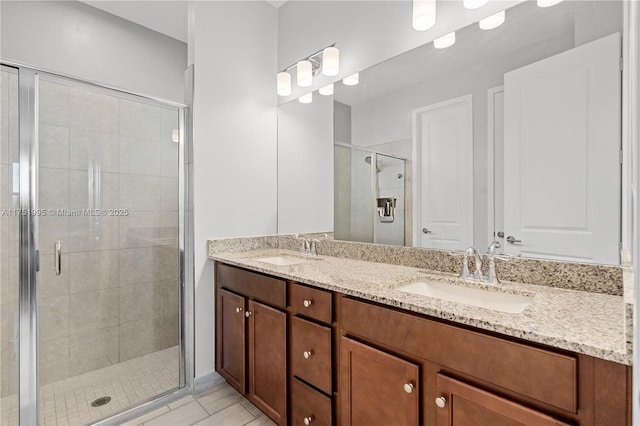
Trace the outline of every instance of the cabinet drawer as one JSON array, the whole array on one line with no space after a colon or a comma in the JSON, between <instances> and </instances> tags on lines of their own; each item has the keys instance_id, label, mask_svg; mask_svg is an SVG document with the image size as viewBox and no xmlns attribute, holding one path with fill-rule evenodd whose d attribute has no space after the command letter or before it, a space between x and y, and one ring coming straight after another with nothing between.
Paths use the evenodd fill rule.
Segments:
<instances>
[{"instance_id":1,"label":"cabinet drawer","mask_svg":"<svg viewBox=\"0 0 640 426\"><path fill-rule=\"evenodd\" d=\"M263 275L220 263L216 263L216 285L233 291L240 294L260 301L279 308L285 308L286 304L286 284L285 280Z\"/></svg>"},{"instance_id":2,"label":"cabinet drawer","mask_svg":"<svg viewBox=\"0 0 640 426\"><path fill-rule=\"evenodd\" d=\"M304 380L328 394L332 393L332 338L331 329L305 320L298 317L292 317L291 324L291 355L290 353L292 375L296 376Z\"/></svg>"},{"instance_id":3,"label":"cabinet drawer","mask_svg":"<svg viewBox=\"0 0 640 426\"><path fill-rule=\"evenodd\" d=\"M317 320L329 324L332 322L332 295L330 292L301 285L295 283L291 285L289 303L294 312Z\"/></svg>"},{"instance_id":4,"label":"cabinet drawer","mask_svg":"<svg viewBox=\"0 0 640 426\"><path fill-rule=\"evenodd\" d=\"M320 426L332 426L332 410L331 399L294 378L291 393L291 424L294 426L305 426L305 418L311 425Z\"/></svg>"},{"instance_id":5,"label":"cabinet drawer","mask_svg":"<svg viewBox=\"0 0 640 426\"><path fill-rule=\"evenodd\" d=\"M577 413L577 357L554 352L469 330L352 299L344 298L341 304L340 320L346 331L394 348L513 391L572 413Z\"/></svg>"}]
</instances>

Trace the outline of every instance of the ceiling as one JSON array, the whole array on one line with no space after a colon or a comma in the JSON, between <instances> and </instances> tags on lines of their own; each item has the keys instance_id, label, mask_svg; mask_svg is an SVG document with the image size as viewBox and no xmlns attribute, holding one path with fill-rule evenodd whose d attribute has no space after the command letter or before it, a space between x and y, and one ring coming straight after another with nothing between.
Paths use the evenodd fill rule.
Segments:
<instances>
[{"instance_id":1,"label":"ceiling","mask_svg":"<svg viewBox=\"0 0 640 426\"><path fill-rule=\"evenodd\" d=\"M187 9L188 1L182 0L96 0L79 0L84 3L109 13L181 41L187 44ZM288 0L264 0L275 8L279 8Z\"/></svg>"}]
</instances>

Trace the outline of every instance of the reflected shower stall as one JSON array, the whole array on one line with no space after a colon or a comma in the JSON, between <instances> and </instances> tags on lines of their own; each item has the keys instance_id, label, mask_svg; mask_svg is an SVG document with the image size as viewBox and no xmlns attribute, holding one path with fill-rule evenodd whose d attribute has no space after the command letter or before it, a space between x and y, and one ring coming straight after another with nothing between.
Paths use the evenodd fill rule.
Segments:
<instances>
[{"instance_id":1,"label":"reflected shower stall","mask_svg":"<svg viewBox=\"0 0 640 426\"><path fill-rule=\"evenodd\" d=\"M334 231L336 239L392 245L407 245L407 211L406 200L407 174L406 159L397 157L361 147L336 142L334 149L335 163L334 172L335 192L334 209Z\"/></svg>"},{"instance_id":2,"label":"reflected shower stall","mask_svg":"<svg viewBox=\"0 0 640 426\"><path fill-rule=\"evenodd\" d=\"M184 229L183 187L184 107L22 67L2 65L0 84L1 147L0 160L1 225L0 230L1 332L0 425L53 425L94 423L185 386L182 277Z\"/></svg>"}]
</instances>

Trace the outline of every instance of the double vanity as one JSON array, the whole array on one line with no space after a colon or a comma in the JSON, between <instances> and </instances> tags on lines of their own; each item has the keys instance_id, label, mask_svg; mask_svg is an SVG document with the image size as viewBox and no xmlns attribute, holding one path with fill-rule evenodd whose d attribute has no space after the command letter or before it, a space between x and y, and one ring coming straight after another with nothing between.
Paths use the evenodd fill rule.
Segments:
<instances>
[{"instance_id":1,"label":"double vanity","mask_svg":"<svg viewBox=\"0 0 640 426\"><path fill-rule=\"evenodd\" d=\"M462 259L442 252L333 241L319 241L316 256L301 254L293 237L282 236L209 241L209 257L215 261L216 333L216 371L279 425L287 425L553 425L630 425L631 358L626 321L628 308L621 293L621 284L594 283L593 276L616 273L595 268L591 274L577 266L535 260L525 266L498 261L498 273L505 268L529 270L533 282L546 280L553 284L537 285L512 282L485 284L461 280L450 269L453 264L462 265ZM381 262L369 251L386 250L388 263ZM419 255L432 256L442 268L419 260ZM563 279L573 289L561 288ZM556 277L536 276L542 272Z\"/></svg>"}]
</instances>

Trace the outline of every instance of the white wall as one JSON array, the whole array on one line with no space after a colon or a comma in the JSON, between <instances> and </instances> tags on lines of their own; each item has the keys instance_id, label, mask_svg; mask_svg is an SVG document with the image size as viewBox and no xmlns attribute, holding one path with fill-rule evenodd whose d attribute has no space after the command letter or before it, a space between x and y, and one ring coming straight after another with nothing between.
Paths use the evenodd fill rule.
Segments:
<instances>
[{"instance_id":1,"label":"white wall","mask_svg":"<svg viewBox=\"0 0 640 426\"><path fill-rule=\"evenodd\" d=\"M187 63L187 47L184 43L76 1L1 1L0 6L1 21L0 56L3 60L8 60L67 75L79 77L134 92L179 102L184 102L184 73Z\"/></svg>"},{"instance_id":2,"label":"white wall","mask_svg":"<svg viewBox=\"0 0 640 426\"><path fill-rule=\"evenodd\" d=\"M334 135L334 121L333 100L331 96L322 96L314 93L313 103L304 105L296 100L278 107L278 234L322 232L333 232L334 171L333 143Z\"/></svg>"},{"instance_id":3,"label":"white wall","mask_svg":"<svg viewBox=\"0 0 640 426\"><path fill-rule=\"evenodd\" d=\"M194 159L195 297L195 374L197 379L214 370L213 263L207 259L206 242L208 238L276 234L277 188L277 124L275 87L277 36L277 10L264 1L237 1L194 2L191 11L194 28L190 29L195 74L194 121Z\"/></svg>"},{"instance_id":4,"label":"white wall","mask_svg":"<svg viewBox=\"0 0 640 426\"><path fill-rule=\"evenodd\" d=\"M492 1L480 9L468 10L463 7L461 1L438 1L437 6L437 23L432 29L422 32L416 31L411 27L412 2L408 0L374 1L311 1L289 1L279 8L278 35L278 69L282 69L333 43L340 49L340 74L336 77L327 77L320 75L314 79L313 90L330 82L364 69L432 40L453 30L462 27L522 1ZM281 103L297 97L302 93L294 84L292 96L280 98Z\"/></svg>"}]
</instances>

